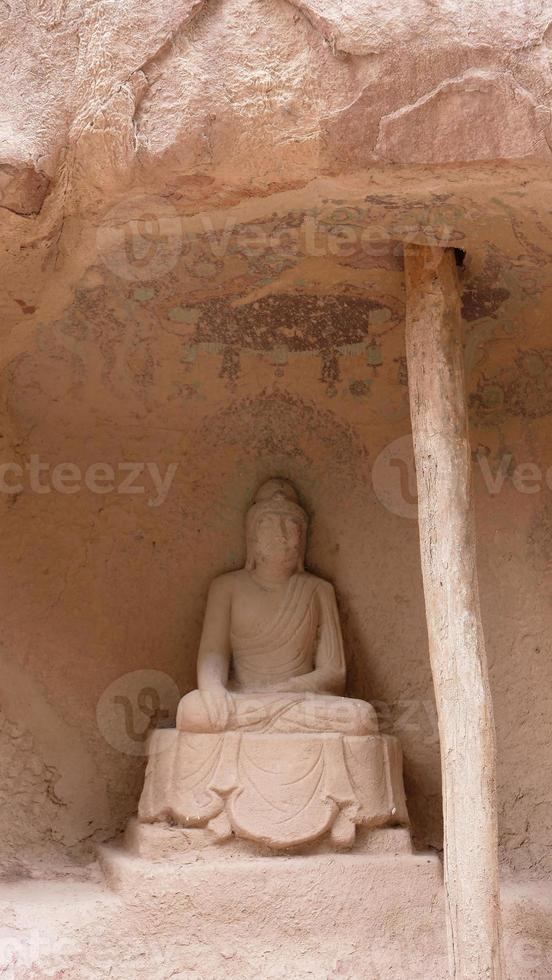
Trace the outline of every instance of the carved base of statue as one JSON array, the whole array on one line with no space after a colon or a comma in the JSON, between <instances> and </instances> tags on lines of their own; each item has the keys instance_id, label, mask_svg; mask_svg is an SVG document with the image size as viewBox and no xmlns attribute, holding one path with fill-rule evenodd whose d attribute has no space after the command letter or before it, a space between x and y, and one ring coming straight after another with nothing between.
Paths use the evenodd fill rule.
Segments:
<instances>
[{"instance_id":1,"label":"carved base of statue","mask_svg":"<svg viewBox=\"0 0 552 980\"><path fill-rule=\"evenodd\" d=\"M192 734L175 730L158 730L152 734L148 764L138 817L144 823L167 822L187 828L207 828L214 841L224 842L232 837L255 842L275 850L298 848L324 838L336 849L353 847L357 827L372 828L407 825L408 819L403 788L401 749L396 738L379 735L345 735L334 733L286 734L230 731L219 734Z\"/></svg>"}]
</instances>

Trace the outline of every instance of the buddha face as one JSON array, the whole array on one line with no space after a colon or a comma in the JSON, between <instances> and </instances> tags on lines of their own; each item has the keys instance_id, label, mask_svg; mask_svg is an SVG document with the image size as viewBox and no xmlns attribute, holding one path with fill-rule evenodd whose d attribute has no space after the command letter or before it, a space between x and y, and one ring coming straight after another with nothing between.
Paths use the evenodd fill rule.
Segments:
<instances>
[{"instance_id":1,"label":"buddha face","mask_svg":"<svg viewBox=\"0 0 552 980\"><path fill-rule=\"evenodd\" d=\"M297 568L302 548L302 529L297 520L288 515L275 513L267 513L259 521L256 530L255 555L257 562L275 564Z\"/></svg>"}]
</instances>

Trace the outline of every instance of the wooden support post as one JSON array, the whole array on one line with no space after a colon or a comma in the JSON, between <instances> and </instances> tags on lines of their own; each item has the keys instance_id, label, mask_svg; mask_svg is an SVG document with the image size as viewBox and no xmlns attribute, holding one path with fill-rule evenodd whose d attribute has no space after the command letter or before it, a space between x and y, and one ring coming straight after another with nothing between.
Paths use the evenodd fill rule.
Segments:
<instances>
[{"instance_id":1,"label":"wooden support post","mask_svg":"<svg viewBox=\"0 0 552 980\"><path fill-rule=\"evenodd\" d=\"M503 980L499 884L494 720L479 602L474 515L471 492L471 464L461 331L460 298L454 250L410 245L405 248L406 297L406 341L411 417L417 478L421 558L431 663L438 715L443 788L445 889L450 971L455 980Z\"/></svg>"}]
</instances>

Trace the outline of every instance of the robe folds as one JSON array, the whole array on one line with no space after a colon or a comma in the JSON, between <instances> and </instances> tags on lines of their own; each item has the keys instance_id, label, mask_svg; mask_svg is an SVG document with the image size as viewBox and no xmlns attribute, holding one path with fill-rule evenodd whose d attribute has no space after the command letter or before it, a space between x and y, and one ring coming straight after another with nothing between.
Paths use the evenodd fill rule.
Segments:
<instances>
[{"instance_id":1,"label":"robe folds","mask_svg":"<svg viewBox=\"0 0 552 980\"><path fill-rule=\"evenodd\" d=\"M376 713L369 703L327 692L342 688L345 672L345 656L334 590L330 584L307 572L292 576L278 612L271 622L253 634L244 634L231 630L232 662L232 678L228 689L195 691L183 698L178 709L177 726L180 730L206 733L243 730L262 732L337 732L354 736L378 733ZM286 683L299 676L307 689L300 692L286 691Z\"/></svg>"}]
</instances>

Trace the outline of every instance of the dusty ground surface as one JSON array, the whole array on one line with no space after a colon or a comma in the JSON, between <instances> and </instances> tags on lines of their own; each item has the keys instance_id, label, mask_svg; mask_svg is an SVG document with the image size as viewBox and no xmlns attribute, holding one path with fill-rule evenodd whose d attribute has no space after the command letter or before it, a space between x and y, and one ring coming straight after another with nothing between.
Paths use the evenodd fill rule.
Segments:
<instances>
[{"instance_id":1,"label":"dusty ground surface","mask_svg":"<svg viewBox=\"0 0 552 980\"><path fill-rule=\"evenodd\" d=\"M24 980L109 978L116 980L183 977L196 980L232 976L281 980L292 975L303 980L338 980L412 980L430 977L440 980L447 978L440 899L436 898L432 912L425 903L425 894L415 902L409 891L415 886L412 871L404 880L403 899L411 905L409 919L396 905L385 913L385 930L380 919L393 887L380 880L375 893L370 887L358 897L348 925L341 921L340 912L351 904L351 877L348 892L341 883L332 911L321 905L320 879L309 901L298 910L290 888L278 900L278 873L269 872L271 884L264 893L245 884L246 874L237 889L230 890L215 926L218 905L214 893L218 871L205 878L199 894L184 877L171 895L160 879L152 886L150 865L147 870L149 890L120 896L101 885L97 869L86 882L28 881L0 886L2 925L0 936L0 965L7 980ZM539 883L517 883L503 886L508 980L544 980L552 970L551 897L549 888ZM248 904L256 901L257 915L252 919ZM327 920L334 915L335 928L328 928ZM308 885L310 877L307 871L302 878ZM290 860L271 858L270 863ZM366 915L366 901L372 911Z\"/></svg>"}]
</instances>

